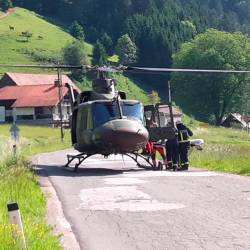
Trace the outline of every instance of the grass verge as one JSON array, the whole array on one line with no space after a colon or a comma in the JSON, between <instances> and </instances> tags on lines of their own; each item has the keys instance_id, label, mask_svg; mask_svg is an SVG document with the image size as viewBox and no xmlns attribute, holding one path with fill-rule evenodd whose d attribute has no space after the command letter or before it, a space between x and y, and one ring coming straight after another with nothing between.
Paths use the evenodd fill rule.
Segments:
<instances>
[{"instance_id":1,"label":"grass verge","mask_svg":"<svg viewBox=\"0 0 250 250\"><path fill-rule=\"evenodd\" d=\"M244 131L239 130L235 129L217 128L211 127L207 129L198 129L194 130L195 137L204 139L205 143L205 147L203 151L193 151L190 158L191 165L211 170L226 172L237 174L250 176L250 134Z\"/></svg>"},{"instance_id":2,"label":"grass verge","mask_svg":"<svg viewBox=\"0 0 250 250\"><path fill-rule=\"evenodd\" d=\"M46 223L45 219L46 211L46 200L40 189L40 188L37 182L37 178L29 167L27 161L20 159L10 158L1 164L0 173L0 188L1 192L0 201L0 250L7 250L22 249L18 232L14 238L13 236L13 232L17 232L17 228L9 224L8 219L6 204L12 202L18 202L23 221L27 245L28 249L45 250L60 249L59 237L54 236L50 227Z\"/></svg>"},{"instance_id":3,"label":"grass verge","mask_svg":"<svg viewBox=\"0 0 250 250\"><path fill-rule=\"evenodd\" d=\"M56 129L24 126L20 126L20 140L18 147L21 151L19 149L18 157L11 156L12 144L9 138L9 125L0 125L0 154L1 158L0 163L0 188L1 192L0 199L0 250L9 250L22 249L19 238L13 238L13 231L16 232L16 228L9 224L6 203L18 202L23 220L25 233L28 249L41 250L61 249L60 244L60 238L53 235L52 230L46 223L45 217L46 213L46 199L40 189L36 176L27 160L27 157L38 153L47 152L68 148L70 146L69 137L69 130L65 131L65 142L61 144L60 135L60 130Z\"/></svg>"}]
</instances>

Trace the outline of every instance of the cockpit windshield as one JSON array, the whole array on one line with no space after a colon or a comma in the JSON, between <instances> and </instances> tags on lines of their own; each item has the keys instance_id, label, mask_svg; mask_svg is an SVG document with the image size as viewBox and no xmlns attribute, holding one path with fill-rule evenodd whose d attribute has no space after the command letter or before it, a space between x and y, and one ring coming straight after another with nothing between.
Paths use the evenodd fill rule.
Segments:
<instances>
[{"instance_id":1,"label":"cockpit windshield","mask_svg":"<svg viewBox=\"0 0 250 250\"><path fill-rule=\"evenodd\" d=\"M102 103L95 103L93 109L94 127L97 127L111 120L120 118L120 114L118 104L115 102L106 102ZM140 121L142 124L144 119L143 114L143 107L141 103L137 102L136 103L130 102L132 103L126 102L120 102L122 112L122 116L125 118L126 117L130 119L134 119Z\"/></svg>"},{"instance_id":2,"label":"cockpit windshield","mask_svg":"<svg viewBox=\"0 0 250 250\"><path fill-rule=\"evenodd\" d=\"M124 116L130 119L136 119L143 123L144 116L143 115L143 107L141 103L122 103L122 108L123 116Z\"/></svg>"}]
</instances>

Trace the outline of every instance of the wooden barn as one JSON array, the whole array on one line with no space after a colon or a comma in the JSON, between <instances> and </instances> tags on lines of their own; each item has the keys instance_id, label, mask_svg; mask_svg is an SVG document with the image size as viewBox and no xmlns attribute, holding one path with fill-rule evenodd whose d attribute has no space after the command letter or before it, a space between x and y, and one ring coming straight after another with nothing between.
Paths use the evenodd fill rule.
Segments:
<instances>
[{"instance_id":1,"label":"wooden barn","mask_svg":"<svg viewBox=\"0 0 250 250\"><path fill-rule=\"evenodd\" d=\"M60 120L59 109L60 98L59 97L58 76L56 75L33 74L11 73L5 73L0 82L0 122L10 122L14 119L19 122L38 124L42 124L55 123ZM74 84L68 76L62 74L62 85L61 90L62 104L62 117L64 121L68 121L71 114L71 92L76 96L80 91L78 87Z\"/></svg>"}]
</instances>

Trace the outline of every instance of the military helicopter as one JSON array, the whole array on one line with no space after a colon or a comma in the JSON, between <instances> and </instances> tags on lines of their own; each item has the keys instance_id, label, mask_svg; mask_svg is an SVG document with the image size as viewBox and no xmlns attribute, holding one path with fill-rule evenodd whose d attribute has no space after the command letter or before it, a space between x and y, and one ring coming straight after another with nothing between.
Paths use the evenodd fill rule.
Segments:
<instances>
[{"instance_id":1,"label":"military helicopter","mask_svg":"<svg viewBox=\"0 0 250 250\"><path fill-rule=\"evenodd\" d=\"M145 167L139 162L138 157L147 161L152 168L152 165L148 159L140 153L148 141L150 135L158 139L164 138L167 139L174 136L174 128L173 119L171 118L170 126L156 128L151 131L145 128L145 121L143 105L138 100L126 100L126 93L116 90L116 81L105 77L104 72L123 72L140 73L153 72L158 73L181 72L214 73L250 73L250 71L226 70L187 69L155 68L133 67L119 66L121 67L101 67L85 65L78 66L58 65L4 65L0 64L0 67L21 67L44 68L57 69L59 78L62 69L78 69L88 71L93 70L98 72L98 77L93 82L93 91L85 91L78 95L76 101L72 95L71 137L73 146L80 153L76 155L67 155L68 163L63 167L68 168L74 160L78 160L73 170L76 171L82 162L93 155L100 154L107 158L111 154L119 154L126 155L133 159L139 167ZM171 113L171 100L168 105Z\"/></svg>"},{"instance_id":2,"label":"military helicopter","mask_svg":"<svg viewBox=\"0 0 250 250\"><path fill-rule=\"evenodd\" d=\"M126 100L126 92L118 91L116 89L116 81L113 79L104 78L104 71L98 72L99 77L92 82L93 91L85 91L80 94L74 104L71 123L71 135L72 143L75 149L82 153L78 155L68 155L68 162L65 167L68 167L73 160L78 159L79 161L75 166L75 171L82 162L89 157L95 154L100 154L106 157L112 154L121 154L126 155L133 154L144 148L148 140L149 136L148 132L144 125L144 117L143 104L136 100Z\"/></svg>"},{"instance_id":3,"label":"military helicopter","mask_svg":"<svg viewBox=\"0 0 250 250\"><path fill-rule=\"evenodd\" d=\"M68 161L65 167L69 167L70 163L76 159L78 160L73 171L77 171L79 165L89 157L95 154L101 154L106 157L112 154L119 154L126 155L133 159L139 167L148 168L146 167L154 168L150 158L142 154L140 150L144 148L149 139L156 141L173 138L175 135L171 100L170 87L169 85L169 102L167 105L170 111L171 120L168 124L162 125L159 121L157 128L146 128L144 109L142 103L134 100L126 100L126 93L116 90L116 81L113 79L108 79L104 77L104 72L123 71L140 73L151 72L195 72L228 73L239 73L243 71L211 70L173 69L129 67L120 66L122 67L98 67L99 77L93 81L93 90L82 92L78 97L73 107L73 112L71 130L72 143L75 149L81 153L77 155L67 155ZM152 117L159 116L159 108L161 104L152 107L148 106L147 109L155 110ZM192 146L198 145L198 149L201 149L201 141L194 140ZM146 166L141 163L140 158L149 163Z\"/></svg>"}]
</instances>

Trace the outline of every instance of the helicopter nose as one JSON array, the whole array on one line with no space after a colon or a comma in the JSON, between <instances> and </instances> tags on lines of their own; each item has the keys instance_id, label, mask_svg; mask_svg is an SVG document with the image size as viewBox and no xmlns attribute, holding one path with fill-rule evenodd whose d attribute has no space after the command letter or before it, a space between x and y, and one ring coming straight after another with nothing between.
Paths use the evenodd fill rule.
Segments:
<instances>
[{"instance_id":1,"label":"helicopter nose","mask_svg":"<svg viewBox=\"0 0 250 250\"><path fill-rule=\"evenodd\" d=\"M147 142L149 137L148 132L144 126L138 121L131 120L125 119L117 119L119 120L114 120L109 122L104 125L104 130L102 134L102 139L105 144L108 147L112 148L118 153L124 153L133 152L138 150L144 147Z\"/></svg>"}]
</instances>

